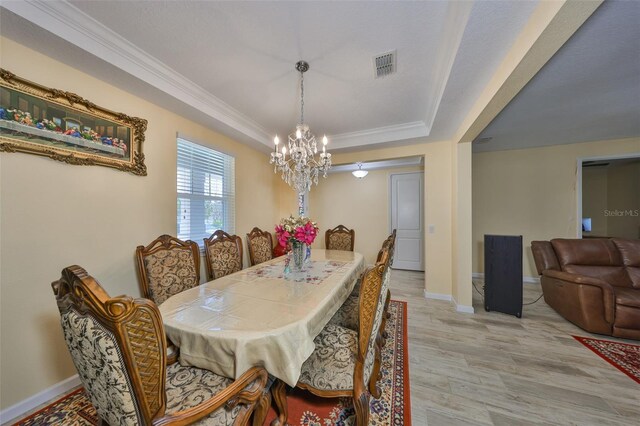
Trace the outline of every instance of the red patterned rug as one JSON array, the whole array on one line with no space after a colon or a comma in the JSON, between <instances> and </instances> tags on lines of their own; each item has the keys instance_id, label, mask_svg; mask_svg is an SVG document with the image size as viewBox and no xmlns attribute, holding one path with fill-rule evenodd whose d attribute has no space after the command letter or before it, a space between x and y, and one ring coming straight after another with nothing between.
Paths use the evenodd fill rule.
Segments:
<instances>
[{"instance_id":1,"label":"red patterned rug","mask_svg":"<svg viewBox=\"0 0 640 426\"><path fill-rule=\"evenodd\" d=\"M640 345L583 337L577 336L572 336L595 353L638 383L640 383Z\"/></svg>"},{"instance_id":2,"label":"red patterned rug","mask_svg":"<svg viewBox=\"0 0 640 426\"><path fill-rule=\"evenodd\" d=\"M411 425L407 339L407 306L405 302L391 301L389 310L391 314L386 326L389 337L382 352L382 376L379 384L381 391L381 399L371 399L370 408L371 413L369 426ZM294 426L344 426L354 424L354 410L350 400L342 398L329 399L316 397L304 391L296 389L288 395L289 425ZM95 410L85 395L83 389L79 389L13 425L18 426L53 425L78 426L93 426L98 424ZM267 418L266 426L276 415L272 410Z\"/></svg>"}]
</instances>

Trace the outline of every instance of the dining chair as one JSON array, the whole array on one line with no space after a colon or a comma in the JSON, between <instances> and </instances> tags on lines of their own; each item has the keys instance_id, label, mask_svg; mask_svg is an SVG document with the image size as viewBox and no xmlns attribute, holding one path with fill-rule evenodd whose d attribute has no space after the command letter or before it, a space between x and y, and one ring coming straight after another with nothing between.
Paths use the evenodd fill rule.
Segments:
<instances>
[{"instance_id":1,"label":"dining chair","mask_svg":"<svg viewBox=\"0 0 640 426\"><path fill-rule=\"evenodd\" d=\"M377 255L376 262L377 263L381 262L381 257L384 250L390 251L390 257L389 266L391 266L393 259L393 255L395 248L396 229L394 229L390 235L384 240L382 246ZM350 296L351 298L356 300L360 290L360 281L358 280L355 285ZM390 270L386 273L389 274Z\"/></svg>"},{"instance_id":2,"label":"dining chair","mask_svg":"<svg viewBox=\"0 0 640 426\"><path fill-rule=\"evenodd\" d=\"M339 225L334 228L330 229L325 232L325 247L329 250L335 250L354 251L355 232L352 228L351 230L342 225Z\"/></svg>"},{"instance_id":3,"label":"dining chair","mask_svg":"<svg viewBox=\"0 0 640 426\"><path fill-rule=\"evenodd\" d=\"M353 291L329 321L329 323L337 325L354 330L358 330L359 318L359 300L360 292L358 288L357 292ZM388 248L382 248L378 254L378 259L375 265L385 264L388 260ZM388 274L388 267L385 271L385 275ZM361 279L358 279L358 286L361 282Z\"/></svg>"},{"instance_id":4,"label":"dining chair","mask_svg":"<svg viewBox=\"0 0 640 426\"><path fill-rule=\"evenodd\" d=\"M159 237L146 246L141 245L136 248L137 267L143 296L153 301L159 305L170 297L200 284L200 258L198 244L190 240L184 241L166 234Z\"/></svg>"},{"instance_id":5,"label":"dining chair","mask_svg":"<svg viewBox=\"0 0 640 426\"><path fill-rule=\"evenodd\" d=\"M384 313L381 328L381 344L383 347L388 337L388 333L386 331L386 322L390 317L389 308L391 297L390 289L389 285L391 265L393 264L395 250L396 234L397 234L396 229L393 229L392 234L390 234L383 244L383 249L386 245L388 252L388 265L387 274L385 278L386 283L382 285L387 288L386 289L384 308Z\"/></svg>"},{"instance_id":6,"label":"dining chair","mask_svg":"<svg viewBox=\"0 0 640 426\"><path fill-rule=\"evenodd\" d=\"M165 334L159 310L152 300L126 296L110 297L97 281L75 264L62 270L61 278L52 284L58 307L65 340L83 386L99 417L99 425L184 425L194 423L210 425L246 425L254 409L267 400L265 389L268 377L266 370L257 366L249 369L235 381L198 368L181 366L179 362L167 366Z\"/></svg>"},{"instance_id":7,"label":"dining chair","mask_svg":"<svg viewBox=\"0 0 640 426\"><path fill-rule=\"evenodd\" d=\"M207 261L206 266L209 281L213 280L241 270L243 266L242 249L242 241L240 237L236 235L230 235L222 230L217 230L208 238L204 238L205 256Z\"/></svg>"},{"instance_id":8,"label":"dining chair","mask_svg":"<svg viewBox=\"0 0 640 426\"><path fill-rule=\"evenodd\" d=\"M250 267L251 266L273 259L273 243L272 236L270 232L260 230L258 227L254 227L247 235L247 243L249 254Z\"/></svg>"},{"instance_id":9,"label":"dining chair","mask_svg":"<svg viewBox=\"0 0 640 426\"><path fill-rule=\"evenodd\" d=\"M371 378L378 376L380 368L380 358L376 353L376 339L382 319L383 305L381 301L382 280L386 264L378 264L366 271L362 278L362 289L359 300L359 326L357 331L329 323L314 340L315 350L304 363L297 387L307 390L317 396L330 398L339 397L352 397L356 415L356 425L363 426L368 425L370 397L366 387L376 397L376 392L371 389Z\"/></svg>"},{"instance_id":10,"label":"dining chair","mask_svg":"<svg viewBox=\"0 0 640 426\"><path fill-rule=\"evenodd\" d=\"M390 316L388 311L390 303L390 267L395 247L395 239L396 233L395 229L390 236L384 241L382 247L378 253L377 258L376 265L385 264L385 269L381 292L381 303L383 303L383 314L379 331L377 338L376 357L379 357L388 337L386 330L386 323ZM358 330L359 324L359 288L358 292L354 291L351 294L330 320L329 323L347 328L353 330ZM371 377L369 384L372 394L377 395L379 391L377 384L380 377L380 372L377 368L376 374Z\"/></svg>"}]
</instances>

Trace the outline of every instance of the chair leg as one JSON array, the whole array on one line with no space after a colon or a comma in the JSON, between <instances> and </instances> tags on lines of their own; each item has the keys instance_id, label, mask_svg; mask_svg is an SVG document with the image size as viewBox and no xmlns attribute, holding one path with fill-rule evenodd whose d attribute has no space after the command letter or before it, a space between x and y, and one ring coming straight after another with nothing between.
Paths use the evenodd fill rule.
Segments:
<instances>
[{"instance_id":1,"label":"chair leg","mask_svg":"<svg viewBox=\"0 0 640 426\"><path fill-rule=\"evenodd\" d=\"M369 420L370 408L369 404L370 396L364 391L358 398L354 397L353 402L355 410L356 422L356 426L368 426Z\"/></svg>"},{"instance_id":2,"label":"chair leg","mask_svg":"<svg viewBox=\"0 0 640 426\"><path fill-rule=\"evenodd\" d=\"M272 400L270 391L267 391L257 403L253 413L253 417L252 426L263 426L269 409L271 405L271 400Z\"/></svg>"},{"instance_id":3,"label":"chair leg","mask_svg":"<svg viewBox=\"0 0 640 426\"><path fill-rule=\"evenodd\" d=\"M391 315L388 311L389 307L391 294L390 295L390 290L387 290L387 294L386 296L384 309L385 315L385 316L388 320L391 316Z\"/></svg>"},{"instance_id":4,"label":"chair leg","mask_svg":"<svg viewBox=\"0 0 640 426\"><path fill-rule=\"evenodd\" d=\"M379 345L375 345L374 349L375 351L375 359L374 364L368 384L370 394L376 399L379 399L381 395L381 391L378 385L378 382L381 376L381 348Z\"/></svg>"},{"instance_id":5,"label":"chair leg","mask_svg":"<svg viewBox=\"0 0 640 426\"><path fill-rule=\"evenodd\" d=\"M380 333L383 339L382 346L386 345L386 340L389 336L386 330L386 326L387 318L388 320L391 316L392 315L388 312L390 301L390 291L388 290L387 292L383 314L383 316L380 329Z\"/></svg>"},{"instance_id":6,"label":"chair leg","mask_svg":"<svg viewBox=\"0 0 640 426\"><path fill-rule=\"evenodd\" d=\"M288 410L286 396L286 385L281 379L276 379L271 388L273 399L275 403L276 413L278 417L271 422L271 426L283 426L287 425L288 417Z\"/></svg>"}]
</instances>

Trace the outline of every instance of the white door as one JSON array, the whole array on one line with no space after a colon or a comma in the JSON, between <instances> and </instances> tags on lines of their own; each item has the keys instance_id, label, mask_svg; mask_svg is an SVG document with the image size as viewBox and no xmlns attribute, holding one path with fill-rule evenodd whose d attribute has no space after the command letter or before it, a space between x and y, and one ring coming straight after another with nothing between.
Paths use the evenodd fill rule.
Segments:
<instances>
[{"instance_id":1,"label":"white door","mask_svg":"<svg viewBox=\"0 0 640 426\"><path fill-rule=\"evenodd\" d=\"M423 214L423 172L391 174L391 228L397 230L393 267L399 269L424 271Z\"/></svg>"}]
</instances>

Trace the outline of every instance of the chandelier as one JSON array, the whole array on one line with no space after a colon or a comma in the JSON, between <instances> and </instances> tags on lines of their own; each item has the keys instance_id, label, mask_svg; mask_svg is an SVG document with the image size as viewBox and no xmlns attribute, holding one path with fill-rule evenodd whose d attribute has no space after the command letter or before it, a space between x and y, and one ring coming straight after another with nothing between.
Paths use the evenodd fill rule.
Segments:
<instances>
[{"instance_id":1,"label":"chandelier","mask_svg":"<svg viewBox=\"0 0 640 426\"><path fill-rule=\"evenodd\" d=\"M288 136L288 143L279 150L279 139L277 134L274 139L275 148L271 155L270 164L274 164L274 173L281 172L283 180L288 184L300 195L310 191L312 184L318 184L318 177L321 173L326 179L327 172L331 167L331 154L325 150L328 142L326 135L322 138L322 152L316 157L318 150L315 136L311 133L308 125L304 124L304 74L309 68L309 64L304 61L298 61L294 67L300 72L301 101L300 106L300 121L295 131Z\"/></svg>"}]
</instances>

